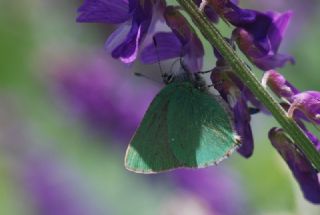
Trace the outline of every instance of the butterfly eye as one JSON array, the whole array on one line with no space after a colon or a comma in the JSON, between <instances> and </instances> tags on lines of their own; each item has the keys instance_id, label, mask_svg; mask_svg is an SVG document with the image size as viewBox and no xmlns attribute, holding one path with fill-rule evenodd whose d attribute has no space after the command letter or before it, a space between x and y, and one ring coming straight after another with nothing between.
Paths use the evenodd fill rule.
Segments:
<instances>
[{"instance_id":1,"label":"butterfly eye","mask_svg":"<svg viewBox=\"0 0 320 215\"><path fill-rule=\"evenodd\" d=\"M165 73L165 74L162 75L163 82L166 84L172 83L174 79L174 76L171 74L169 74L169 75Z\"/></svg>"}]
</instances>

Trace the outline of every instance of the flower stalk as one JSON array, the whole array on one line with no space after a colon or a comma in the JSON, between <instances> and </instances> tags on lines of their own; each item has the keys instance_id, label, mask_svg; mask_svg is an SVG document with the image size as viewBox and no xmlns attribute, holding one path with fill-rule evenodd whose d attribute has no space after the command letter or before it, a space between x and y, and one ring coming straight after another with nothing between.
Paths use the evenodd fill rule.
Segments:
<instances>
[{"instance_id":1,"label":"flower stalk","mask_svg":"<svg viewBox=\"0 0 320 215\"><path fill-rule=\"evenodd\" d=\"M320 171L320 153L316 149L313 144L293 119L288 117L286 112L279 104L263 86L252 72L240 58L228 43L224 39L220 32L218 30L198 8L196 4L191 0L176 0L180 5L191 18L196 25L207 40L216 48L229 64L235 73L272 114L279 123L294 141L297 146L304 154L317 170Z\"/></svg>"}]
</instances>

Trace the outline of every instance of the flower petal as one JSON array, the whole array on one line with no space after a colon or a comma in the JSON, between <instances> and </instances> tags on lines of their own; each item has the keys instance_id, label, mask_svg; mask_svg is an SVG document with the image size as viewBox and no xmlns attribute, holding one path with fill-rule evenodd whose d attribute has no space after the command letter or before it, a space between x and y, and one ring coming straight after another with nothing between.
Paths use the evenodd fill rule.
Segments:
<instances>
[{"instance_id":1,"label":"flower petal","mask_svg":"<svg viewBox=\"0 0 320 215\"><path fill-rule=\"evenodd\" d=\"M303 154L299 152L292 142L287 136L283 130L279 128L272 128L269 133L269 138L272 144L277 150L283 158L287 163L294 176L299 184L301 189L303 192L305 198L311 202L314 203L320 204L320 188L319 175L317 172Z\"/></svg>"},{"instance_id":2,"label":"flower petal","mask_svg":"<svg viewBox=\"0 0 320 215\"><path fill-rule=\"evenodd\" d=\"M241 138L241 145L238 151L241 155L247 158L251 157L253 153L254 147L254 143L253 136L250 123L251 119L250 112L246 102L243 97L240 97L233 108L234 117L236 130L238 134Z\"/></svg>"},{"instance_id":3,"label":"flower petal","mask_svg":"<svg viewBox=\"0 0 320 215\"><path fill-rule=\"evenodd\" d=\"M247 89L240 80L239 81L235 75L233 78L233 73L229 71L225 70L221 67L216 67L211 74L211 78L214 88L219 92L221 96L229 105L234 114L234 118L235 128L237 132L241 139L241 146L238 150L239 153L248 159L252 155L254 148L254 144L252 132L250 124L251 118L250 114L250 110L247 105L246 98L243 93L243 89ZM220 62L224 60L221 58Z\"/></svg>"},{"instance_id":4,"label":"flower petal","mask_svg":"<svg viewBox=\"0 0 320 215\"><path fill-rule=\"evenodd\" d=\"M288 115L291 117L293 116L295 111L298 110L302 111L308 118L317 124L320 124L320 92L314 91L307 91L294 95L292 98L293 101L288 111Z\"/></svg>"},{"instance_id":5,"label":"flower petal","mask_svg":"<svg viewBox=\"0 0 320 215\"><path fill-rule=\"evenodd\" d=\"M184 58L183 56L184 62L189 70L194 73L200 71L203 65L203 61L204 51L203 46L197 35L194 34L191 39L189 43L190 44L187 44L185 48L186 52Z\"/></svg>"},{"instance_id":6,"label":"flower petal","mask_svg":"<svg viewBox=\"0 0 320 215\"><path fill-rule=\"evenodd\" d=\"M269 14L272 18L273 16L274 23L275 24L271 25L268 35L268 37L271 42L273 52L275 52L275 54L278 50L285 33L291 20L293 13L292 11L288 11L284 13L269 12L266 14Z\"/></svg>"},{"instance_id":7,"label":"flower petal","mask_svg":"<svg viewBox=\"0 0 320 215\"><path fill-rule=\"evenodd\" d=\"M106 49L109 49L112 44L114 46L118 43L114 43L117 42L121 42L113 49L111 53L112 57L118 59L118 58L125 63L129 63L133 62L136 58L138 54L139 45L141 37L141 27L137 23L133 23L130 30L123 41L119 41L123 38L115 38L117 34L123 36L123 31L120 30L113 34L110 40L108 39L107 43L106 44Z\"/></svg>"},{"instance_id":8,"label":"flower petal","mask_svg":"<svg viewBox=\"0 0 320 215\"><path fill-rule=\"evenodd\" d=\"M85 0L81 7L78 9L78 13L80 14L77 19L77 22L87 22L108 23L117 24L122 23L128 20L130 16L129 11L129 6L127 1L123 0Z\"/></svg>"},{"instance_id":9,"label":"flower petal","mask_svg":"<svg viewBox=\"0 0 320 215\"><path fill-rule=\"evenodd\" d=\"M248 32L253 36L255 40L260 40L266 38L269 29L271 24L272 24L272 18L267 14L262 13L258 11L246 9L242 9L235 5L236 4L229 3L229 5L232 9L233 10L225 15L225 16L229 22L237 27L245 29Z\"/></svg>"},{"instance_id":10,"label":"flower petal","mask_svg":"<svg viewBox=\"0 0 320 215\"><path fill-rule=\"evenodd\" d=\"M295 64L295 61L293 57L289 55L283 54L270 54L272 55L267 55L261 58L251 58L251 60L256 66L264 71L265 71L277 68L281 68L286 64L288 63Z\"/></svg>"},{"instance_id":11,"label":"flower petal","mask_svg":"<svg viewBox=\"0 0 320 215\"><path fill-rule=\"evenodd\" d=\"M270 70L266 72L265 72L263 77L262 80L262 85L265 87L269 86L270 88L278 97L287 99L290 103L292 101L292 97L297 94L300 93L298 89L285 79L285 77L276 71L274 70Z\"/></svg>"},{"instance_id":12,"label":"flower petal","mask_svg":"<svg viewBox=\"0 0 320 215\"><path fill-rule=\"evenodd\" d=\"M181 56L182 49L182 45L180 41L176 36L174 33L168 32L160 32L156 34L155 33L154 38L156 44L151 44L146 47L141 53L141 61L146 64L151 64L156 63L159 61L179 57Z\"/></svg>"}]
</instances>

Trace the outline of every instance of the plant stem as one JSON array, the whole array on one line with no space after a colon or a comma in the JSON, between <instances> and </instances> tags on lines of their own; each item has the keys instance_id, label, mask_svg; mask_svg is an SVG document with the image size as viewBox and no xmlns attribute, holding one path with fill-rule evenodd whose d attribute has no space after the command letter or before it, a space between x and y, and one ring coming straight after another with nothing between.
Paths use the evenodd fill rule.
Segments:
<instances>
[{"instance_id":1,"label":"plant stem","mask_svg":"<svg viewBox=\"0 0 320 215\"><path fill-rule=\"evenodd\" d=\"M195 24L207 40L216 48L229 64L235 73L262 103L273 115L279 123L291 137L294 141L294 142L314 166L320 172L320 153L316 149L313 144L296 123L293 119L288 117L286 112L264 87L263 87L255 76L243 62L233 49L225 40L218 30L198 8L196 4L191 0L176 0L181 6L190 16Z\"/></svg>"}]
</instances>

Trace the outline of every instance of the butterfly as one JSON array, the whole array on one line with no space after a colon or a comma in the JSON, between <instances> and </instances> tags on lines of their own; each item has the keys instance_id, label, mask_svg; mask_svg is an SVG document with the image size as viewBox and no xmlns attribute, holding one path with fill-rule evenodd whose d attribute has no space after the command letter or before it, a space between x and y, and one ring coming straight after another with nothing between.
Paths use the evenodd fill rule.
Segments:
<instances>
[{"instance_id":1,"label":"butterfly","mask_svg":"<svg viewBox=\"0 0 320 215\"><path fill-rule=\"evenodd\" d=\"M210 93L202 78L199 74L194 74L185 71L182 75L170 76L164 82L168 84L156 95L145 114L138 128L132 138L126 152L125 159L125 167L129 170L138 173L148 174L162 172L178 168L203 168L211 165L215 165L231 154L240 145L240 139L235 130L232 115L227 105L220 96Z\"/></svg>"}]
</instances>

